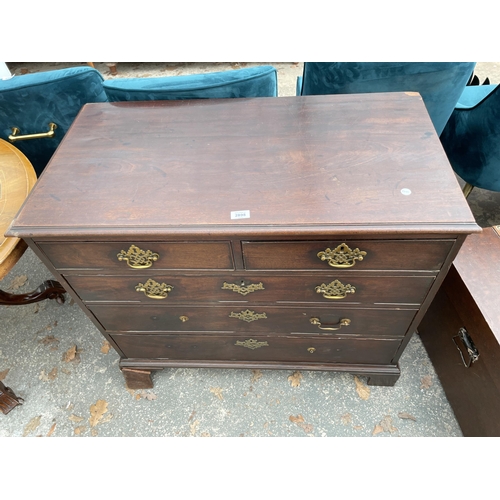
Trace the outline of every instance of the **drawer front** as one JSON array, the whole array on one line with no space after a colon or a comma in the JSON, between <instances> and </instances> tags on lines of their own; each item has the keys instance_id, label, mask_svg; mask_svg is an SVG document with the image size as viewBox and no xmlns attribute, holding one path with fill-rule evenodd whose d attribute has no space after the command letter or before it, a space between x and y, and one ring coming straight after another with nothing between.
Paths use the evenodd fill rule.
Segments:
<instances>
[{"instance_id":1,"label":"drawer front","mask_svg":"<svg viewBox=\"0 0 500 500\"><path fill-rule=\"evenodd\" d=\"M75 269L112 270L116 272L143 272L145 268L152 271L159 270L181 270L185 269L204 270L230 270L234 269L230 242L104 242L78 242L62 243L40 243L39 247L48 257L56 269Z\"/></svg>"},{"instance_id":2,"label":"drawer front","mask_svg":"<svg viewBox=\"0 0 500 500\"><path fill-rule=\"evenodd\" d=\"M339 279L326 273L313 276L254 276L250 279L244 275L227 276L175 276L158 274L126 276L113 276L65 275L65 278L83 300L89 302L131 302L152 304L156 303L169 304L210 302L273 303L282 303L313 302L327 305L354 304L370 305L379 304L407 304L418 305L422 303L434 279L433 277L408 277L376 276L370 277L352 276L347 279L343 277Z\"/></svg>"},{"instance_id":3,"label":"drawer front","mask_svg":"<svg viewBox=\"0 0 500 500\"><path fill-rule=\"evenodd\" d=\"M360 240L354 241L275 242L251 242L247 241L242 243L245 268L249 270L323 270L328 269L365 271L370 270L417 270L438 271L442 266L455 240Z\"/></svg>"},{"instance_id":4,"label":"drawer front","mask_svg":"<svg viewBox=\"0 0 500 500\"><path fill-rule=\"evenodd\" d=\"M88 307L107 331L137 331L224 332L228 333L251 332L329 335L335 334L374 335L403 337L417 310L412 309L312 308L308 307L296 308L260 306L242 306L209 307L185 306L173 307L151 306L89 305Z\"/></svg>"},{"instance_id":5,"label":"drawer front","mask_svg":"<svg viewBox=\"0 0 500 500\"><path fill-rule=\"evenodd\" d=\"M154 334L115 334L111 336L125 356L131 358L185 360L212 360L314 362L370 364L389 364L394 356L400 343L400 339L380 339L310 338L266 337L262 336L196 336Z\"/></svg>"}]
</instances>

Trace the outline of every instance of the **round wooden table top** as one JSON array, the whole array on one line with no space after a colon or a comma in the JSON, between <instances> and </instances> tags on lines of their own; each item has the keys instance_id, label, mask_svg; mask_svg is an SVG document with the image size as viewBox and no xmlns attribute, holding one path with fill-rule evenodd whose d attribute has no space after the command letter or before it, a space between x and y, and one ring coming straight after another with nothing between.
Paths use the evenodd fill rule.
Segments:
<instances>
[{"instance_id":1,"label":"round wooden table top","mask_svg":"<svg viewBox=\"0 0 500 500\"><path fill-rule=\"evenodd\" d=\"M24 252L26 246L20 238L5 237L4 234L37 180L36 174L31 164L24 154L8 142L0 139L0 280L6 275Z\"/></svg>"}]
</instances>

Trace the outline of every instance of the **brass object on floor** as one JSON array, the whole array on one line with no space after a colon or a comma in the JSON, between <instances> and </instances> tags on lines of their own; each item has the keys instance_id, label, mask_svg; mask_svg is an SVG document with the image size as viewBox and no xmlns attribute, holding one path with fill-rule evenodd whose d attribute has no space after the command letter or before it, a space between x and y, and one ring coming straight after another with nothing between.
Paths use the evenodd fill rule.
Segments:
<instances>
[{"instance_id":1,"label":"brass object on floor","mask_svg":"<svg viewBox=\"0 0 500 500\"><path fill-rule=\"evenodd\" d=\"M9 141L14 142L22 140L27 140L45 138L53 138L55 134L55 130L57 129L57 125L52 122L48 124L49 128L48 132L30 134L20 135L21 131L18 127L12 127L12 133L8 137Z\"/></svg>"}]
</instances>

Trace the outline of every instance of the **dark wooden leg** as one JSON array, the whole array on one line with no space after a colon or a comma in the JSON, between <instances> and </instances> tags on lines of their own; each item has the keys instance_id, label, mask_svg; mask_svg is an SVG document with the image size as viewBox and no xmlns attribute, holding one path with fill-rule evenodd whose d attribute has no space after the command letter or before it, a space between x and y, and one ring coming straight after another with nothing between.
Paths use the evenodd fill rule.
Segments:
<instances>
[{"instance_id":1,"label":"dark wooden leg","mask_svg":"<svg viewBox=\"0 0 500 500\"><path fill-rule=\"evenodd\" d=\"M126 385L128 389L136 390L139 389L149 389L153 388L153 383L151 377L151 370L143 370L128 368L121 368L121 369L124 376Z\"/></svg>"},{"instance_id":2,"label":"dark wooden leg","mask_svg":"<svg viewBox=\"0 0 500 500\"><path fill-rule=\"evenodd\" d=\"M5 385L0 381L0 410L3 414L7 414L15 407L23 402L22 398L17 397L13 391L9 387L5 387Z\"/></svg>"},{"instance_id":3,"label":"dark wooden leg","mask_svg":"<svg viewBox=\"0 0 500 500\"><path fill-rule=\"evenodd\" d=\"M373 386L394 386L401 374L383 374L381 375L374 375L368 377L367 384Z\"/></svg>"},{"instance_id":4,"label":"dark wooden leg","mask_svg":"<svg viewBox=\"0 0 500 500\"><path fill-rule=\"evenodd\" d=\"M22 305L34 303L46 299L54 299L60 304L64 303L64 295L66 292L59 282L52 280L48 280L43 283L35 290L26 294L10 294L1 290L0 291L0 305Z\"/></svg>"}]
</instances>

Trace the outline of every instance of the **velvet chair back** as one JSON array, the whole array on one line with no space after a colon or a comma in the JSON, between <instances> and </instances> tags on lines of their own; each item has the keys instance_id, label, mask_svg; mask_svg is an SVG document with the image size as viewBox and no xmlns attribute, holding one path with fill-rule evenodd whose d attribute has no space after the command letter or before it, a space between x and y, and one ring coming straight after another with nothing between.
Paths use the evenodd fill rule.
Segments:
<instances>
[{"instance_id":1,"label":"velvet chair back","mask_svg":"<svg viewBox=\"0 0 500 500\"><path fill-rule=\"evenodd\" d=\"M19 128L19 135L43 133L49 131L49 123L55 123L57 127L52 138L41 138L16 141L12 143L27 156L39 177L81 108L85 103L108 101L102 85L103 77L98 71L89 67L83 66L58 70L15 76L10 79L0 81L0 137L7 141L13 127Z\"/></svg>"},{"instance_id":2,"label":"velvet chair back","mask_svg":"<svg viewBox=\"0 0 500 500\"><path fill-rule=\"evenodd\" d=\"M383 92L398 92L411 91L420 93L438 135L441 133L453 110L475 67L475 63L461 62L357 62L304 62L303 77L297 80L297 95L341 94Z\"/></svg>"},{"instance_id":3,"label":"velvet chair back","mask_svg":"<svg viewBox=\"0 0 500 500\"><path fill-rule=\"evenodd\" d=\"M454 170L460 177L473 187L477 187L493 191L500 191L500 85L467 86L440 137L443 147Z\"/></svg>"},{"instance_id":4,"label":"velvet chair back","mask_svg":"<svg viewBox=\"0 0 500 500\"><path fill-rule=\"evenodd\" d=\"M277 72L273 66L257 66L242 69L229 71L177 76L146 78L119 78L108 80L104 83L104 89L110 102L123 101L170 100L223 98L277 97Z\"/></svg>"}]
</instances>

